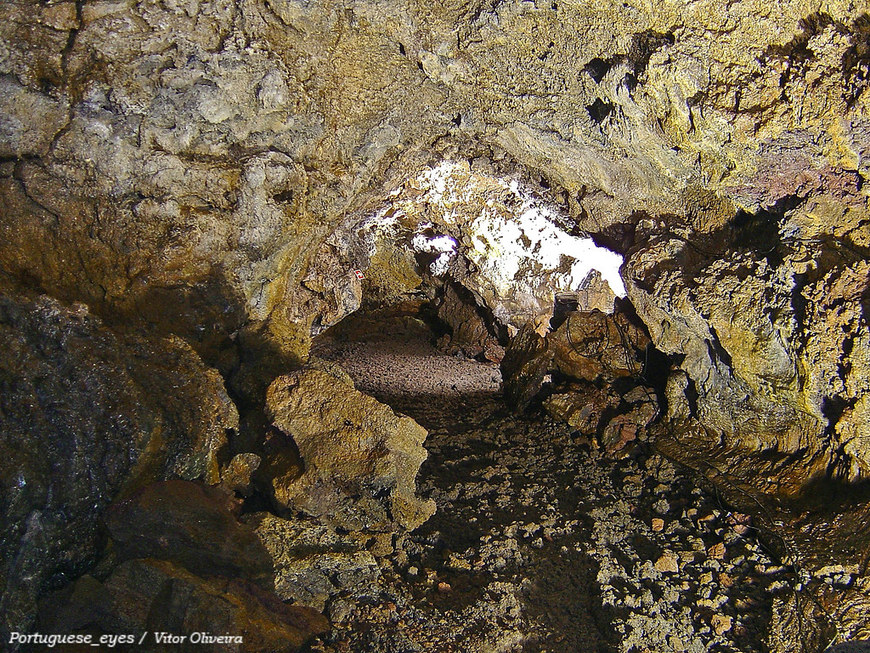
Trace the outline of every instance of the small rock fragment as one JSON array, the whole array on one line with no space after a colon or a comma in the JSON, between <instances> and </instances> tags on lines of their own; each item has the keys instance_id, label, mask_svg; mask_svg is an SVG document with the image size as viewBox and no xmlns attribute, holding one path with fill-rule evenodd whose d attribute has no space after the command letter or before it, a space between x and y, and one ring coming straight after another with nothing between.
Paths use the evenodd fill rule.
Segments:
<instances>
[{"instance_id":1,"label":"small rock fragment","mask_svg":"<svg viewBox=\"0 0 870 653\"><path fill-rule=\"evenodd\" d=\"M714 614L710 620L711 625L716 635L721 635L732 628L733 621L732 617L726 615Z\"/></svg>"},{"instance_id":2,"label":"small rock fragment","mask_svg":"<svg viewBox=\"0 0 870 653\"><path fill-rule=\"evenodd\" d=\"M261 461L260 457L253 453L242 453L234 456L221 474L221 483L231 491L235 491L246 497L250 496L252 488L252 476L259 466Z\"/></svg>"},{"instance_id":3,"label":"small rock fragment","mask_svg":"<svg viewBox=\"0 0 870 653\"><path fill-rule=\"evenodd\" d=\"M659 558L654 565L656 570L663 573L676 573L679 571L678 558L672 551L665 551Z\"/></svg>"},{"instance_id":4,"label":"small rock fragment","mask_svg":"<svg viewBox=\"0 0 870 653\"><path fill-rule=\"evenodd\" d=\"M707 551L708 556L713 559L724 559L726 549L724 543L720 542L709 547Z\"/></svg>"}]
</instances>

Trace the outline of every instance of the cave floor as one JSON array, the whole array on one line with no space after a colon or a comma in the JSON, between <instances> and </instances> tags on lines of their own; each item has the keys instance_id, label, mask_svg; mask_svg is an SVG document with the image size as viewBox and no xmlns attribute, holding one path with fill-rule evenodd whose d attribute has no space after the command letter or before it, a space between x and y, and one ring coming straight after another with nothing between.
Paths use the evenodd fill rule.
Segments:
<instances>
[{"instance_id":1,"label":"cave floor","mask_svg":"<svg viewBox=\"0 0 870 653\"><path fill-rule=\"evenodd\" d=\"M426 326L407 317L387 323L366 323L364 318L316 344L315 354L341 363L361 390L413 417L429 431L426 446L430 454L418 477L419 494L435 499L439 511L413 533L397 535L379 557L379 580L348 589L328 607L334 630L311 646L310 651L402 653L413 651L651 651L763 651L774 595L790 592L788 570L771 560L748 527L679 469L641 443L620 460L603 456L588 437L535 412L519 416L509 412L500 399L498 367L440 353L432 346Z\"/></svg>"}]
</instances>

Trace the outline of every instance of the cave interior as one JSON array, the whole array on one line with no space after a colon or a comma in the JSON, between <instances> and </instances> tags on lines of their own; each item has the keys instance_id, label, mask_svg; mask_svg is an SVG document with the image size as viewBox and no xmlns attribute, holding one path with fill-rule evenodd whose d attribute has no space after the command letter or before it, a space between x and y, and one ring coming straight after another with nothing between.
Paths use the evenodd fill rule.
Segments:
<instances>
[{"instance_id":1,"label":"cave interior","mask_svg":"<svg viewBox=\"0 0 870 653\"><path fill-rule=\"evenodd\" d=\"M265 651L402 653L412 651L841 652L870 650L870 24L866 1L722 1L451 0L431 6L416 0L10 0L0 5L0 453L0 648L11 650Z\"/></svg>"}]
</instances>

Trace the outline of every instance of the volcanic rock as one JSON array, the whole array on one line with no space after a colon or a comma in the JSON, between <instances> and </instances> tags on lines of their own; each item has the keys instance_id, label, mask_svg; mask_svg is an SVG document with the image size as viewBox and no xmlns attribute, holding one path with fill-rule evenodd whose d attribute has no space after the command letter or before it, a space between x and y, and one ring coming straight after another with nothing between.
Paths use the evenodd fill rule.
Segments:
<instances>
[{"instance_id":1,"label":"volcanic rock","mask_svg":"<svg viewBox=\"0 0 870 653\"><path fill-rule=\"evenodd\" d=\"M298 450L304 469L303 473L274 477L271 482L275 500L281 506L326 519L349 530L384 529L394 522L408 529L416 528L435 512L432 501L422 501L415 496L415 476L427 455L422 446L427 432L410 418L396 414L389 407L358 391L345 380L323 371L308 369L280 377L270 385L267 397L267 409L276 428L291 437Z\"/></svg>"},{"instance_id":2,"label":"volcanic rock","mask_svg":"<svg viewBox=\"0 0 870 653\"><path fill-rule=\"evenodd\" d=\"M41 626L54 632L73 633L77 631L108 633L147 633L141 648L144 652L167 650L155 638L156 633L166 632L184 636L185 646L208 652L235 651L253 653L266 650L296 651L315 634L324 632L330 626L326 618L310 608L286 605L259 586L237 578L201 578L170 562L151 559L136 559L121 563L102 584L86 574L65 590L48 597L41 604ZM193 642L194 633L239 637L241 641Z\"/></svg>"},{"instance_id":3,"label":"volcanic rock","mask_svg":"<svg viewBox=\"0 0 870 653\"><path fill-rule=\"evenodd\" d=\"M152 558L169 561L201 576L241 577L268 585L272 575L271 560L251 529L237 521L231 511L233 499L219 489L179 480L150 484L111 506L106 515L106 523L114 545L113 554L117 559Z\"/></svg>"},{"instance_id":4,"label":"volcanic rock","mask_svg":"<svg viewBox=\"0 0 870 653\"><path fill-rule=\"evenodd\" d=\"M237 492L243 496L250 496L252 489L252 478L260 464L261 460L258 455L251 453L242 453L234 456L221 474L221 484L231 490Z\"/></svg>"},{"instance_id":5,"label":"volcanic rock","mask_svg":"<svg viewBox=\"0 0 870 653\"><path fill-rule=\"evenodd\" d=\"M609 389L600 389L593 385L577 384L570 384L565 388L568 392L560 392L552 395L545 400L544 407L551 416L564 422L583 433L595 434L603 424L604 414L613 413L621 400L619 394Z\"/></svg>"},{"instance_id":6,"label":"volcanic rock","mask_svg":"<svg viewBox=\"0 0 870 653\"><path fill-rule=\"evenodd\" d=\"M490 331L482 314L483 310L471 301L461 299L452 285L447 285L439 301L437 317L449 327L450 333L444 337L444 342L440 347L450 353L461 353L469 357L482 357L493 362L500 362L504 355L504 350Z\"/></svg>"},{"instance_id":7,"label":"volcanic rock","mask_svg":"<svg viewBox=\"0 0 870 653\"><path fill-rule=\"evenodd\" d=\"M157 478L201 479L211 484L219 481L218 454L239 420L217 372L206 367L190 347L178 338L151 338L136 334L118 335L80 304L67 307L55 300L42 297L33 299L0 298L0 376L3 404L0 413L0 456L4 461L0 475L6 496L0 517L6 526L0 536L0 614L4 615L3 628L25 629L32 620L36 595L52 575L81 574L92 562L99 540L99 522L105 508L117 493Z\"/></svg>"},{"instance_id":8,"label":"volcanic rock","mask_svg":"<svg viewBox=\"0 0 870 653\"><path fill-rule=\"evenodd\" d=\"M617 311L611 315L594 309L593 311L569 313L564 323L557 329L547 336L548 348L553 357L552 369L573 378L593 383L600 381L611 382L620 377L640 374L643 359L638 355L645 350L649 340L642 331L628 320L624 313Z\"/></svg>"},{"instance_id":9,"label":"volcanic rock","mask_svg":"<svg viewBox=\"0 0 870 653\"><path fill-rule=\"evenodd\" d=\"M362 533L339 534L331 527L308 520L286 520L264 513L259 513L247 519L273 560L275 574L274 589L281 599L323 611L329 601L340 594L352 591L355 596L376 595L380 569L373 555L363 547L369 538Z\"/></svg>"}]
</instances>

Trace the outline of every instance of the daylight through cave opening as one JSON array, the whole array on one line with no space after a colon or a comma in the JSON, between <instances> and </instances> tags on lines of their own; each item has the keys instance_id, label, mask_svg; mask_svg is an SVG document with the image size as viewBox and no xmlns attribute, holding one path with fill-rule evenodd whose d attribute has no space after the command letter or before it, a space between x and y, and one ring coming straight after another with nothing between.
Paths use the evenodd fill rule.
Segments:
<instances>
[{"instance_id":1,"label":"daylight through cave opening","mask_svg":"<svg viewBox=\"0 0 870 653\"><path fill-rule=\"evenodd\" d=\"M623 256L596 244L592 237L571 230L566 212L542 188L534 189L515 175L495 173L484 164L458 160L432 165L394 189L380 207L366 215L353 217L327 239L318 261L329 262L309 275L312 287L320 287L327 272L342 280L333 287L325 309L313 323L314 354L337 361L353 376L358 388L416 418L421 415L418 404L432 399L501 392L515 409L543 401L549 413L595 439L604 435L608 446L619 449L635 436L625 425L637 418L636 432L659 413L650 380L642 377L651 368L651 342L628 301L620 270ZM443 354L455 354L485 364L483 368L444 365ZM666 366L665 357L656 351L652 361ZM638 403L645 405L641 415L633 413Z\"/></svg>"},{"instance_id":2,"label":"daylight through cave opening","mask_svg":"<svg viewBox=\"0 0 870 653\"><path fill-rule=\"evenodd\" d=\"M307 279L311 288L321 288L328 273L339 278L313 328L315 335L360 307L384 306L415 297L432 296L450 286L488 318L488 325L503 344L525 324L552 313L558 295L575 294L577 310L599 309L610 314L615 298L625 298L625 287L619 273L622 256L596 244L592 238L574 233L565 214L553 200L549 200L516 179L477 169L465 161L446 161L422 171L394 190L379 209L368 215L351 217L327 239Z\"/></svg>"}]
</instances>

